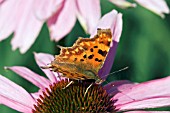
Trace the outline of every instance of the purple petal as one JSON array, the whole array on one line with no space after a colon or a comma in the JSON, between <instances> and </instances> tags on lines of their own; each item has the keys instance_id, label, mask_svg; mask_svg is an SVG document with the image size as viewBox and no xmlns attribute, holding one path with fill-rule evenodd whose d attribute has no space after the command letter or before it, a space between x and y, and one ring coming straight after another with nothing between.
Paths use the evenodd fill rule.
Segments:
<instances>
[{"instance_id":1,"label":"purple petal","mask_svg":"<svg viewBox=\"0 0 170 113\"><path fill-rule=\"evenodd\" d=\"M37 64L41 67L43 66L46 66L51 63L51 61L55 60L54 59L54 57L52 55L43 53L34 53ZM56 72L54 72L49 69L43 69L41 68L42 70L50 80L53 84L53 82L61 81L59 80L64 79L63 77L59 77L59 74Z\"/></svg>"},{"instance_id":2,"label":"purple petal","mask_svg":"<svg viewBox=\"0 0 170 113\"><path fill-rule=\"evenodd\" d=\"M6 67L6 68L11 70L18 74L19 75L32 83L38 87L42 89L49 87L50 83L50 81L42 76L39 75L35 73L27 68L19 66L14 66L12 67Z\"/></svg>"},{"instance_id":3,"label":"purple petal","mask_svg":"<svg viewBox=\"0 0 170 113\"><path fill-rule=\"evenodd\" d=\"M97 28L101 28L106 29L110 28L112 32L112 36L113 42L111 46L110 50L104 64L102 68L99 72L99 76L103 79L105 79L110 71L113 63L116 51L117 46L121 35L122 29L122 15L121 13L117 13L117 11L116 10L112 10L112 11L103 16L101 20L99 22L96 29L96 33L95 31L94 34L90 35L92 36L90 37L95 36L93 35L97 33Z\"/></svg>"},{"instance_id":4,"label":"purple petal","mask_svg":"<svg viewBox=\"0 0 170 113\"><path fill-rule=\"evenodd\" d=\"M166 106L170 106L170 77L166 77L166 78L155 80L154 80L147 82L142 83L135 85L132 87L122 91L121 92L116 94L112 99L117 101L113 104L115 105L117 109L122 110L138 109L151 108L162 107Z\"/></svg>"},{"instance_id":5,"label":"purple petal","mask_svg":"<svg viewBox=\"0 0 170 113\"><path fill-rule=\"evenodd\" d=\"M6 78L0 75L0 103L10 107L21 112L24 112L31 113L32 107L33 109L33 104L35 104L35 101L27 91L18 85L14 83Z\"/></svg>"},{"instance_id":6,"label":"purple petal","mask_svg":"<svg viewBox=\"0 0 170 113\"><path fill-rule=\"evenodd\" d=\"M71 0L64 0L64 1L60 7L54 15L48 20L48 24L50 31L50 33L52 40L58 41L59 40L69 33L73 27L76 21L76 13L75 0L69 1Z\"/></svg>"},{"instance_id":7,"label":"purple petal","mask_svg":"<svg viewBox=\"0 0 170 113\"><path fill-rule=\"evenodd\" d=\"M155 0L157 1L153 0L134 0L144 7L150 10L159 15L163 18L164 18L164 14L162 13L166 13L166 14L170 13L170 11L165 1L163 0Z\"/></svg>"},{"instance_id":8,"label":"purple petal","mask_svg":"<svg viewBox=\"0 0 170 113\"><path fill-rule=\"evenodd\" d=\"M79 12L82 17L82 19L83 17L87 26L88 30L87 32L91 34L92 33L93 33L96 26L101 16L100 1L101 0L77 0L77 8Z\"/></svg>"},{"instance_id":9,"label":"purple petal","mask_svg":"<svg viewBox=\"0 0 170 113\"><path fill-rule=\"evenodd\" d=\"M119 81L115 81L105 85L104 88L107 92L108 94L113 95L114 95L128 89L132 88L135 84L129 81L125 80L121 80Z\"/></svg>"},{"instance_id":10,"label":"purple petal","mask_svg":"<svg viewBox=\"0 0 170 113\"><path fill-rule=\"evenodd\" d=\"M125 0L108 0L111 2L121 8L127 8L132 7L136 7L136 4L135 3L131 3Z\"/></svg>"}]
</instances>

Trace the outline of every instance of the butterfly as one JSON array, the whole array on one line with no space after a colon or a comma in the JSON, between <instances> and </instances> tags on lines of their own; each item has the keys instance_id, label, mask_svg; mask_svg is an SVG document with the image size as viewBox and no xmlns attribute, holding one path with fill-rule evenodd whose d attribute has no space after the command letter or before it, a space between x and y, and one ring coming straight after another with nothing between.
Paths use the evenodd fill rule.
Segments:
<instances>
[{"instance_id":1,"label":"butterfly","mask_svg":"<svg viewBox=\"0 0 170 113\"><path fill-rule=\"evenodd\" d=\"M56 72L62 73L62 76L74 80L86 80L90 79L95 80L95 83L100 84L102 81L98 74L99 71L102 67L104 63L110 49L110 46L112 42L112 34L110 29L102 29L98 28L97 30L97 34L92 38L80 38L76 41L72 47L61 47L60 54L55 56L55 58L48 67L49 68Z\"/></svg>"}]
</instances>

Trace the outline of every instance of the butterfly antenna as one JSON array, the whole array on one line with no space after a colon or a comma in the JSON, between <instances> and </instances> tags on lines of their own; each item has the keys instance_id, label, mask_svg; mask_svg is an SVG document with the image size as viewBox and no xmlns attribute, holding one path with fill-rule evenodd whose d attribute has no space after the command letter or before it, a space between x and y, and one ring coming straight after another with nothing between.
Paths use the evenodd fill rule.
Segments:
<instances>
[{"instance_id":1,"label":"butterfly antenna","mask_svg":"<svg viewBox=\"0 0 170 113\"><path fill-rule=\"evenodd\" d=\"M129 68L128 67L124 67L126 68L123 68L119 70L115 71L104 76L102 78L112 74L120 72L125 70ZM105 78L103 81L104 82L109 83ZM114 86L114 85L113 84L113 86Z\"/></svg>"},{"instance_id":2,"label":"butterfly antenna","mask_svg":"<svg viewBox=\"0 0 170 113\"><path fill-rule=\"evenodd\" d=\"M129 68L130 67L125 67L121 69L113 72L109 74L108 75L120 72L125 70Z\"/></svg>"},{"instance_id":3,"label":"butterfly antenna","mask_svg":"<svg viewBox=\"0 0 170 113\"><path fill-rule=\"evenodd\" d=\"M125 67L121 69L108 74L102 77L105 77L109 75L123 71L129 68L130 67Z\"/></svg>"}]
</instances>

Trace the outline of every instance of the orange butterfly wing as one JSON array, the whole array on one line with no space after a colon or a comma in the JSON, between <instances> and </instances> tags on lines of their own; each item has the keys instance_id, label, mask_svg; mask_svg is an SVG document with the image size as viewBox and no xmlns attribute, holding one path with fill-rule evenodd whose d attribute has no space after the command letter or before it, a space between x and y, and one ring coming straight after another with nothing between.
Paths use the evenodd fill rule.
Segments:
<instances>
[{"instance_id":1,"label":"orange butterfly wing","mask_svg":"<svg viewBox=\"0 0 170 113\"><path fill-rule=\"evenodd\" d=\"M51 66L54 71L57 71L63 73L63 77L64 76L68 78L77 80L94 79L96 80L99 79L98 75L98 71L100 70L103 65L110 48L110 45L112 41L112 34L110 30L111 29L98 29L97 34L92 38L79 38L76 42L72 47L67 47L61 48L60 55L57 55L55 56L55 60L51 62Z\"/></svg>"}]
</instances>

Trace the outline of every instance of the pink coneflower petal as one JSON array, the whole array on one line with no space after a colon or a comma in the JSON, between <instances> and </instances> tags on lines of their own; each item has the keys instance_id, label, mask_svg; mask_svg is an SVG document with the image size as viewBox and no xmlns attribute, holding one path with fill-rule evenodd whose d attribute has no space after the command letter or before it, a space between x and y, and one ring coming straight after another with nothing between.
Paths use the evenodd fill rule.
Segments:
<instances>
[{"instance_id":1,"label":"pink coneflower petal","mask_svg":"<svg viewBox=\"0 0 170 113\"><path fill-rule=\"evenodd\" d=\"M170 11L165 1L163 0L134 0L144 7L150 10L159 15L163 18L164 18L164 13L166 13L166 14L170 13Z\"/></svg>"},{"instance_id":2,"label":"pink coneflower petal","mask_svg":"<svg viewBox=\"0 0 170 113\"><path fill-rule=\"evenodd\" d=\"M35 0L37 1L32 0L26 1L20 0L14 1L6 0L1 3L0 10L1 10L0 15L0 41L5 39L11 34L14 32L14 36L12 39L12 46L13 50L17 49L18 48L20 49L21 53L25 53L30 47L34 42L40 31L43 24L47 18L53 14L56 9L57 11L57 5L61 3L59 2L60 1L56 2L54 0L50 2L47 0ZM43 10L41 10L42 8L43 6ZM45 9L44 7L45 5ZM43 11L43 15L42 13Z\"/></svg>"},{"instance_id":3,"label":"pink coneflower petal","mask_svg":"<svg viewBox=\"0 0 170 113\"><path fill-rule=\"evenodd\" d=\"M77 5L78 13L80 13L80 14L85 20L85 22L87 26L87 30L88 30L87 32L91 34L92 33L93 33L96 26L101 16L100 1L101 0L77 0L77 4L75 5Z\"/></svg>"},{"instance_id":4,"label":"pink coneflower petal","mask_svg":"<svg viewBox=\"0 0 170 113\"><path fill-rule=\"evenodd\" d=\"M0 5L3 1L5 0L0 0Z\"/></svg>"},{"instance_id":5,"label":"pink coneflower petal","mask_svg":"<svg viewBox=\"0 0 170 113\"><path fill-rule=\"evenodd\" d=\"M116 10L112 10L112 11L106 14L100 19L98 24L95 30L96 30L96 32L93 33L95 34L97 33L97 28L104 28L102 29L110 28L112 32L113 37L113 41L119 42L120 37L122 32L122 22L123 24L122 19L122 14L117 12Z\"/></svg>"},{"instance_id":6,"label":"pink coneflower petal","mask_svg":"<svg viewBox=\"0 0 170 113\"><path fill-rule=\"evenodd\" d=\"M47 79L42 76L39 75L35 73L27 68L19 66L14 66L12 67L7 67L5 68L9 69L13 71L19 75L32 83L38 87L42 89L44 89L44 88L49 86L51 82Z\"/></svg>"},{"instance_id":7,"label":"pink coneflower petal","mask_svg":"<svg viewBox=\"0 0 170 113\"><path fill-rule=\"evenodd\" d=\"M170 106L170 77L166 77L158 80L153 80L151 81L138 84L135 85L129 89L127 89L116 94L113 98L113 100L117 100L116 101L115 105L117 109L122 110L138 109L151 108L162 107L166 106Z\"/></svg>"},{"instance_id":8,"label":"pink coneflower petal","mask_svg":"<svg viewBox=\"0 0 170 113\"><path fill-rule=\"evenodd\" d=\"M35 101L27 91L18 85L9 80L1 75L0 76L0 100L1 100L0 102L3 104L21 112L24 112L31 113L32 107L33 109L33 103L34 105Z\"/></svg>"},{"instance_id":9,"label":"pink coneflower petal","mask_svg":"<svg viewBox=\"0 0 170 113\"><path fill-rule=\"evenodd\" d=\"M136 4L135 3L131 3L126 0L108 0L111 2L121 8L127 8L132 7L136 7Z\"/></svg>"},{"instance_id":10,"label":"pink coneflower petal","mask_svg":"<svg viewBox=\"0 0 170 113\"><path fill-rule=\"evenodd\" d=\"M128 112L123 112L126 113L170 113L170 111L130 111Z\"/></svg>"},{"instance_id":11,"label":"pink coneflower petal","mask_svg":"<svg viewBox=\"0 0 170 113\"><path fill-rule=\"evenodd\" d=\"M113 38L112 37L113 41L113 42L110 50L107 57L102 69L99 72L99 76L104 79L105 79L110 71L114 60L114 55L115 57L116 50L120 37L122 30L122 14L117 12L116 10L113 10L109 13L108 13L102 17L102 18L99 22L96 29L99 28L109 28L111 29ZM94 34L96 34L96 33L93 34L92 33L91 37L94 36Z\"/></svg>"},{"instance_id":12,"label":"pink coneflower petal","mask_svg":"<svg viewBox=\"0 0 170 113\"><path fill-rule=\"evenodd\" d=\"M34 12L34 8L33 4L34 0L30 0L29 2L21 1L20 2L20 7L23 7L22 10L18 11L16 15L17 17L21 17L17 19L19 20L16 20L17 25L15 27L15 31L14 36L11 43L12 43L12 46L13 50L18 49L16 48L20 48L20 52L23 53L25 53L30 47L34 42L39 33L44 22L45 21L41 21L37 19Z\"/></svg>"},{"instance_id":13,"label":"pink coneflower petal","mask_svg":"<svg viewBox=\"0 0 170 113\"><path fill-rule=\"evenodd\" d=\"M136 102L129 103L125 105L121 105L119 106L118 104L116 109L118 109L122 111L123 110L138 109L154 108L155 108L167 106L170 106L170 104L168 104L170 101L170 97L162 97L164 98L159 97L157 98L153 99L155 98L150 99L140 100L133 100Z\"/></svg>"},{"instance_id":14,"label":"pink coneflower petal","mask_svg":"<svg viewBox=\"0 0 170 113\"><path fill-rule=\"evenodd\" d=\"M21 53L22 53L26 52L33 43L38 35L40 31L44 21L39 21L36 17L34 12L35 8L33 4L33 2L35 1L31 0L27 2L20 0L16 1L4 1L2 5L1 6L1 11L0 15L1 19L0 22L0 27L1 33L0 40L2 40L9 36L13 31L14 33L14 37L12 40L12 46L13 50L20 48ZM21 10L18 9L20 6Z\"/></svg>"},{"instance_id":15,"label":"pink coneflower petal","mask_svg":"<svg viewBox=\"0 0 170 113\"><path fill-rule=\"evenodd\" d=\"M0 23L0 27L1 33L0 40L3 40L13 32L16 32L14 33L14 37L12 40L12 46L13 50L20 48L21 53L22 53L26 52L33 43L38 35L40 31L44 21L39 21L36 17L34 13L34 8L32 4L33 4L34 0L26 1L19 0L17 1L4 1L2 5L1 10L0 16L1 18ZM18 8L18 7L22 8L21 10L19 9ZM12 14L11 12L12 10Z\"/></svg>"},{"instance_id":16,"label":"pink coneflower petal","mask_svg":"<svg viewBox=\"0 0 170 113\"><path fill-rule=\"evenodd\" d=\"M64 0L49 0L51 1L47 0L37 0L34 2L35 6L34 4L35 8L34 7L35 11L35 15L36 15L38 19L42 20L46 20L56 12L59 8L63 1Z\"/></svg>"},{"instance_id":17,"label":"pink coneflower petal","mask_svg":"<svg viewBox=\"0 0 170 113\"><path fill-rule=\"evenodd\" d=\"M64 36L70 32L74 25L76 21L76 9L75 2L74 0L70 1L71 0L65 0L62 4L62 5L58 11L48 20L48 25L50 30L50 34L52 39L53 40L57 41L64 37Z\"/></svg>"},{"instance_id":18,"label":"pink coneflower petal","mask_svg":"<svg viewBox=\"0 0 170 113\"><path fill-rule=\"evenodd\" d=\"M38 99L41 94L42 96L43 90L39 90L38 92L32 93L31 92L32 97L36 100Z\"/></svg>"},{"instance_id":19,"label":"pink coneflower petal","mask_svg":"<svg viewBox=\"0 0 170 113\"><path fill-rule=\"evenodd\" d=\"M43 53L34 53L35 58L36 62L40 67L42 66L46 66L51 63L52 60L53 62L54 58L52 55ZM49 69L43 69L41 68L42 70L47 76L51 82L56 82L62 79L63 79L63 77L59 77L59 74L56 72L54 72Z\"/></svg>"},{"instance_id":20,"label":"pink coneflower petal","mask_svg":"<svg viewBox=\"0 0 170 113\"><path fill-rule=\"evenodd\" d=\"M17 20L16 14L18 10L19 2L13 1L3 1L1 5L0 3L0 41L5 39L13 32L16 25L16 22L13 22ZM12 8L12 12L11 14L11 10Z\"/></svg>"},{"instance_id":21,"label":"pink coneflower petal","mask_svg":"<svg viewBox=\"0 0 170 113\"><path fill-rule=\"evenodd\" d=\"M104 87L103 85L104 88L107 92L108 93L111 95L114 95L128 89L132 88L135 84L136 83L133 83L127 80L120 80L118 81L114 81L110 83L105 85Z\"/></svg>"}]
</instances>

